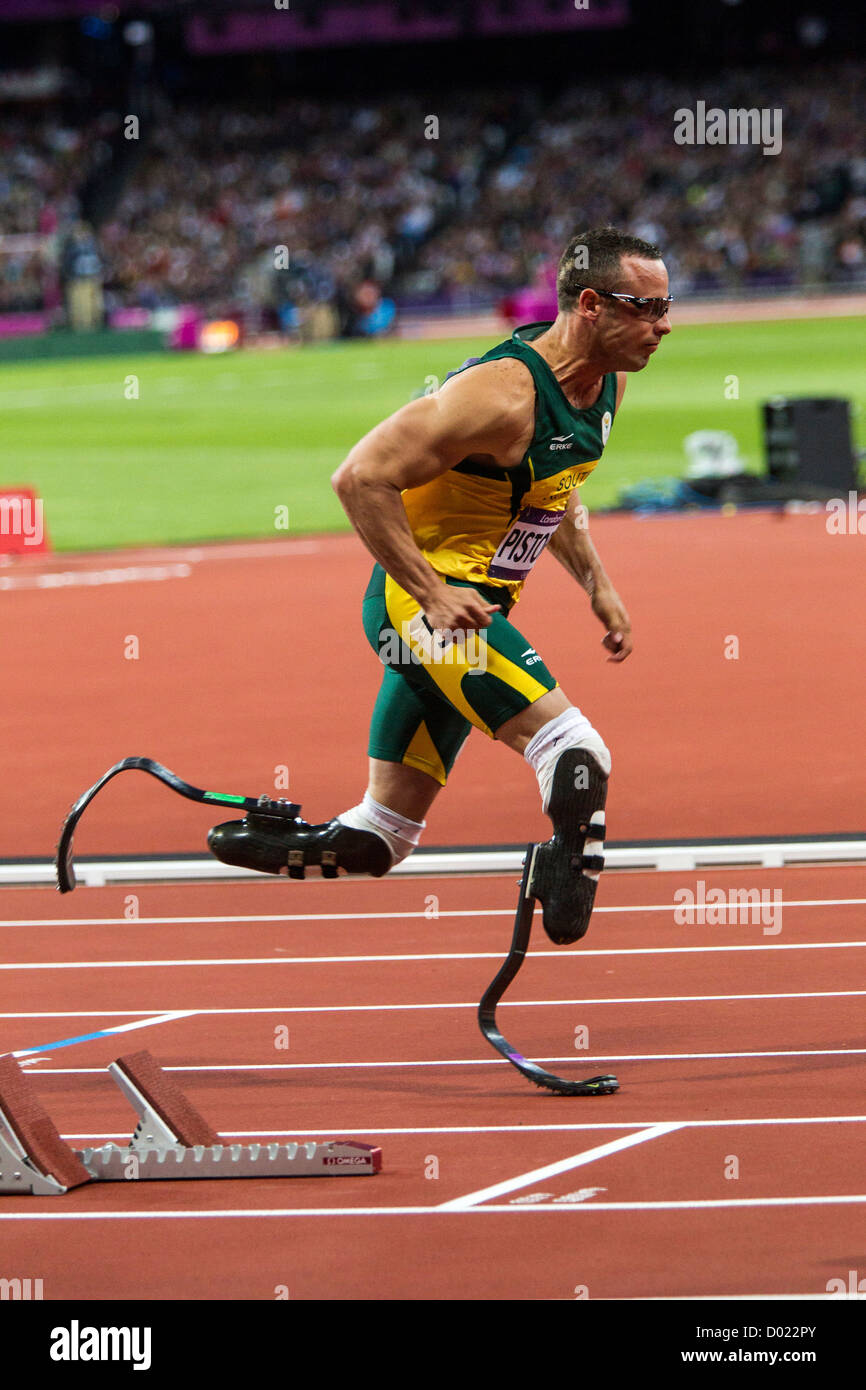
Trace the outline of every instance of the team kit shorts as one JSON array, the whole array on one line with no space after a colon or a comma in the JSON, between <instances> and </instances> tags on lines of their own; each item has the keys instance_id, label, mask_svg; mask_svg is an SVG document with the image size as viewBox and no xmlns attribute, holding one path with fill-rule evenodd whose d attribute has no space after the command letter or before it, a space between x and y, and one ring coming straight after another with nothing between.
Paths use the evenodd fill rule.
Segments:
<instances>
[{"instance_id":1,"label":"team kit shorts","mask_svg":"<svg viewBox=\"0 0 866 1390\"><path fill-rule=\"evenodd\" d=\"M510 596L505 589L446 578L448 584L475 589L488 603L501 605L501 610L491 614L490 626L477 632L434 634L418 603L377 564L363 599L364 634L386 668L371 720L368 756L413 767L429 774L443 786L473 725L492 738L499 727L558 685L532 646L509 620Z\"/></svg>"}]
</instances>

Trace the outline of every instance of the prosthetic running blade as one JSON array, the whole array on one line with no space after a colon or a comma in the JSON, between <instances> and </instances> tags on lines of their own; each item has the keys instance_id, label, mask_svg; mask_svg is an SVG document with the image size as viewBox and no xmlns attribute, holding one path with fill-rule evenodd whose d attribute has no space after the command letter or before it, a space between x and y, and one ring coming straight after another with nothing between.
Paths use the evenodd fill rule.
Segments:
<instances>
[{"instance_id":1,"label":"prosthetic running blade","mask_svg":"<svg viewBox=\"0 0 866 1390\"><path fill-rule=\"evenodd\" d=\"M301 807L288 801L276 800L263 796L259 798L207 791L191 785L157 762L147 757L128 757L114 765L74 803L64 822L57 847L55 863L59 892L64 893L72 891L76 885L73 863L73 839L76 827L84 811L100 790L119 773L130 770L138 770L149 774L180 795L200 803L230 806L247 811L265 812L269 815L296 819Z\"/></svg>"},{"instance_id":2,"label":"prosthetic running blade","mask_svg":"<svg viewBox=\"0 0 866 1390\"><path fill-rule=\"evenodd\" d=\"M496 1024L495 1010L506 990L518 972L524 960L530 937L536 899L529 896L528 885L531 881L534 856L538 845L529 844L520 886L513 938L507 958L482 998L478 1012L479 1025L486 1040L523 1075L534 1084L557 1094L589 1096L615 1093L620 1088L616 1076L608 1074L592 1077L586 1080L574 1081L555 1076L520 1054L504 1037Z\"/></svg>"}]
</instances>

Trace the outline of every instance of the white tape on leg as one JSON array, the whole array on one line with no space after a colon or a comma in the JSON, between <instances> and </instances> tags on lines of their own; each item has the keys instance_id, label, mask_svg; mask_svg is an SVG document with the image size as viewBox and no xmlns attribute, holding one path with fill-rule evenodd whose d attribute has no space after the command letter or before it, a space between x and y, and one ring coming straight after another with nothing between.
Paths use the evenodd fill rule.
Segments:
<instances>
[{"instance_id":1,"label":"white tape on leg","mask_svg":"<svg viewBox=\"0 0 866 1390\"><path fill-rule=\"evenodd\" d=\"M584 843L583 855L603 858L604 852L605 812L601 810L593 813L589 825L589 834ZM600 870L592 870L584 867L581 872L587 877L596 882L599 880ZM599 838L589 838L594 835Z\"/></svg>"}]
</instances>

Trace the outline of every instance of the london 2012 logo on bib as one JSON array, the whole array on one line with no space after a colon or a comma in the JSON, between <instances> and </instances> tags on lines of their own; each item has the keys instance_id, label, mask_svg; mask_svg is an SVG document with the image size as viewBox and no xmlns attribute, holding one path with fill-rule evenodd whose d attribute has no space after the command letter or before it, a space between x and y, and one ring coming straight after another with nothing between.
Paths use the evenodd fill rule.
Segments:
<instances>
[{"instance_id":1,"label":"london 2012 logo on bib","mask_svg":"<svg viewBox=\"0 0 866 1390\"><path fill-rule=\"evenodd\" d=\"M605 411L601 423L602 442L603 446L607 443L610 433L612 425L612 416L610 411Z\"/></svg>"},{"instance_id":2,"label":"london 2012 logo on bib","mask_svg":"<svg viewBox=\"0 0 866 1390\"><path fill-rule=\"evenodd\" d=\"M564 514L563 510L552 510L527 506L515 517L506 535L488 565L488 576L521 582L525 580L561 522Z\"/></svg>"}]
</instances>

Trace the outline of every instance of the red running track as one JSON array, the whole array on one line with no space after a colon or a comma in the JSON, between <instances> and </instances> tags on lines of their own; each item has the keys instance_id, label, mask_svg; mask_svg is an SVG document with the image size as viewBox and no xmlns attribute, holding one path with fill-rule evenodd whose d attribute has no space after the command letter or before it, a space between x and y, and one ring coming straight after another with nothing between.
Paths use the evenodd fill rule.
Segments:
<instances>
[{"instance_id":1,"label":"red running track","mask_svg":"<svg viewBox=\"0 0 866 1390\"><path fill-rule=\"evenodd\" d=\"M323 537L278 543L24 561L1 572L0 636L7 679L0 724L5 770L0 796L0 857L50 856L68 805L115 761L137 753L153 757L196 784L246 793L274 792L276 767L289 767L290 793L314 821L357 803L366 779L366 732L381 670L360 629L360 605L369 570L367 553L353 537ZM513 618L606 739L615 759L607 816L612 840L825 834L864 831L866 628L862 621L866 584L862 536L828 535L822 515L741 514L652 518L601 517L593 521L594 540L633 617L636 651L623 666L607 663L586 598L551 557L544 556ZM521 760L474 732L429 819L426 844L521 844L548 834L533 778ZM76 840L79 854L204 851L209 815L141 778L116 781L91 808Z\"/></svg>"},{"instance_id":2,"label":"red running track","mask_svg":"<svg viewBox=\"0 0 866 1390\"><path fill-rule=\"evenodd\" d=\"M103 1068L119 1054L146 1045L225 1137L353 1137L382 1145L385 1171L374 1178L92 1185L58 1198L3 1198L0 1213L5 1264L43 1279L46 1299L269 1300L285 1289L292 1300L537 1300L824 1295L829 1279L847 1278L866 1201L862 1105L866 871L860 866L706 873L706 886L765 890L765 921L678 925L673 892L697 885L694 874L611 874L603 878L591 933L574 949L552 947L536 924L529 958L500 1009L500 1025L521 1051L567 1076L613 1069L622 1081L618 1095L588 1099L552 1097L533 1088L487 1046L475 1024L475 1008L508 943L517 888L509 877L138 887L84 889L64 900L45 889L3 893L0 1048L44 1050L28 1062L39 1097L73 1145L129 1138L135 1117ZM177 1012L143 1029L50 1050L46 1043Z\"/></svg>"},{"instance_id":3,"label":"red running track","mask_svg":"<svg viewBox=\"0 0 866 1390\"><path fill-rule=\"evenodd\" d=\"M484 1044L473 1013L509 942L517 886L509 877L81 889L70 899L46 890L9 890L1 896L0 1047L16 1051L178 1011L143 1029L45 1051L28 1064L44 1103L74 1145L128 1137L135 1119L103 1068L120 1053L147 1045L225 1135L354 1137L382 1143L386 1169L373 1179L91 1186L57 1199L3 1199L0 1211L6 1269L44 1279L45 1299L270 1300L285 1289L293 1299L600 1299L794 1294L819 1296L857 1265L863 1204L864 868L842 867L704 873L706 884L783 893L781 932L750 924L677 926L672 895L696 876L628 874L603 876L592 932L576 951L549 947L541 932L500 1013L505 1032L525 1054L572 1076L614 1068L623 1086L615 1097L567 1100L536 1091ZM1 856L50 856L67 805L117 759L139 752L156 758L192 781L242 792L273 791L275 767L290 767L290 792L315 820L355 801L364 783L366 727L379 676L358 621L369 561L355 539L335 536L278 544L21 562L0 573L7 686L0 724L6 771L0 795ZM635 621L636 654L622 667L605 663L587 601L550 558L543 560L514 618L613 748L615 772L608 807L613 840L842 833L865 829L863 564L859 537L828 535L821 516L744 515L595 520L592 535ZM527 768L481 736L473 736L429 823L427 844L522 843L549 833ZM116 781L92 807L75 841L79 855L202 850L209 815L141 777Z\"/></svg>"}]
</instances>

